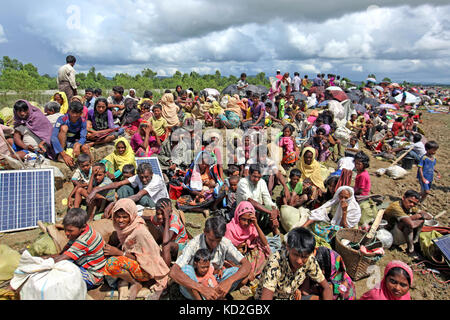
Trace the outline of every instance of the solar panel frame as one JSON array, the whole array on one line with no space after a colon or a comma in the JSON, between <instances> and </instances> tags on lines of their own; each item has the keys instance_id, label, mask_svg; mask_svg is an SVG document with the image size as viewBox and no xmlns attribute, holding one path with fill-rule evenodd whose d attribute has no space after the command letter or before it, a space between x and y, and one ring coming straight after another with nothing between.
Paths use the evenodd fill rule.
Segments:
<instances>
[{"instance_id":1,"label":"solar panel frame","mask_svg":"<svg viewBox=\"0 0 450 320\"><path fill-rule=\"evenodd\" d=\"M55 223L55 202L54 173L52 169L34 169L28 170L0 171L0 233L13 232L37 228L37 221Z\"/></svg>"},{"instance_id":2,"label":"solar panel frame","mask_svg":"<svg viewBox=\"0 0 450 320\"><path fill-rule=\"evenodd\" d=\"M151 165L154 174L158 174L163 180L164 182L164 178L162 170L160 165L159 160L157 157L140 157L142 158L138 158L134 159L136 160L137 167L138 166L143 163L147 163ZM169 198L169 193L167 190L167 185L165 189L166 194L165 198Z\"/></svg>"},{"instance_id":3,"label":"solar panel frame","mask_svg":"<svg viewBox=\"0 0 450 320\"><path fill-rule=\"evenodd\" d=\"M450 234L449 234L436 239L434 239L432 240L442 253L446 259L450 267Z\"/></svg>"}]
</instances>

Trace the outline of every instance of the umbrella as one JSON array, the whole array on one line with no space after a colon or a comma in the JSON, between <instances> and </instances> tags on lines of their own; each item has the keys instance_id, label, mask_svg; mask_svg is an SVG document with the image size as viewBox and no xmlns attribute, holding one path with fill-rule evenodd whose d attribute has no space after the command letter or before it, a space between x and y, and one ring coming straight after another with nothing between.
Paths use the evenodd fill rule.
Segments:
<instances>
[{"instance_id":1,"label":"umbrella","mask_svg":"<svg viewBox=\"0 0 450 320\"><path fill-rule=\"evenodd\" d=\"M226 94L231 95L238 94L237 84L236 86L236 84L232 84L227 87L222 91L222 95L228 95Z\"/></svg>"},{"instance_id":2,"label":"umbrella","mask_svg":"<svg viewBox=\"0 0 450 320\"><path fill-rule=\"evenodd\" d=\"M399 88L401 86L397 83L392 83L391 86L395 88Z\"/></svg>"},{"instance_id":3,"label":"umbrella","mask_svg":"<svg viewBox=\"0 0 450 320\"><path fill-rule=\"evenodd\" d=\"M408 92L406 92L406 98L405 103L407 104L411 104L418 103L422 100L420 98L415 96L412 94ZM401 102L403 98L403 94L397 94L399 95L395 96L395 100L398 102Z\"/></svg>"},{"instance_id":4,"label":"umbrella","mask_svg":"<svg viewBox=\"0 0 450 320\"><path fill-rule=\"evenodd\" d=\"M261 95L262 93L261 89L258 86L254 85L248 85L247 89L246 87L245 90L245 91L254 93L255 94Z\"/></svg>"},{"instance_id":5,"label":"umbrella","mask_svg":"<svg viewBox=\"0 0 450 320\"><path fill-rule=\"evenodd\" d=\"M329 86L331 87L327 87L326 90L333 91L343 91L340 87L334 86Z\"/></svg>"},{"instance_id":6,"label":"umbrella","mask_svg":"<svg viewBox=\"0 0 450 320\"><path fill-rule=\"evenodd\" d=\"M333 98L334 99L340 102L344 101L350 98L348 96L345 92L341 91L330 91L329 93Z\"/></svg>"},{"instance_id":7,"label":"umbrella","mask_svg":"<svg viewBox=\"0 0 450 320\"><path fill-rule=\"evenodd\" d=\"M354 107L357 112L366 113L367 111L367 109L365 108L366 107L360 104L354 104Z\"/></svg>"},{"instance_id":8,"label":"umbrella","mask_svg":"<svg viewBox=\"0 0 450 320\"><path fill-rule=\"evenodd\" d=\"M387 102L391 103L389 104L393 104L397 103L396 99L392 96L388 96L387 98Z\"/></svg>"},{"instance_id":9,"label":"umbrella","mask_svg":"<svg viewBox=\"0 0 450 320\"><path fill-rule=\"evenodd\" d=\"M371 82L376 83L377 82L375 78L367 78L366 80L367 82Z\"/></svg>"},{"instance_id":10,"label":"umbrella","mask_svg":"<svg viewBox=\"0 0 450 320\"><path fill-rule=\"evenodd\" d=\"M269 91L270 90L266 87L262 85L260 85L256 86L260 89L261 94L267 94Z\"/></svg>"},{"instance_id":11,"label":"umbrella","mask_svg":"<svg viewBox=\"0 0 450 320\"><path fill-rule=\"evenodd\" d=\"M216 89L212 88L206 88L202 91L205 91L208 95L216 97L219 97L220 96L220 92Z\"/></svg>"},{"instance_id":12,"label":"umbrella","mask_svg":"<svg viewBox=\"0 0 450 320\"><path fill-rule=\"evenodd\" d=\"M369 104L373 106L374 107L379 106L380 104L377 99L366 97L362 97L359 102L359 103L363 105L365 104Z\"/></svg>"},{"instance_id":13,"label":"umbrella","mask_svg":"<svg viewBox=\"0 0 450 320\"><path fill-rule=\"evenodd\" d=\"M379 109L398 109L392 104L382 104L380 105L374 108Z\"/></svg>"},{"instance_id":14,"label":"umbrella","mask_svg":"<svg viewBox=\"0 0 450 320\"><path fill-rule=\"evenodd\" d=\"M306 101L307 99L307 97L303 94L300 92L292 92L291 95L293 95L295 100Z\"/></svg>"},{"instance_id":15,"label":"umbrella","mask_svg":"<svg viewBox=\"0 0 450 320\"><path fill-rule=\"evenodd\" d=\"M379 87L378 85L373 88L375 89L382 93L383 91L384 93L384 88L380 86Z\"/></svg>"}]
</instances>

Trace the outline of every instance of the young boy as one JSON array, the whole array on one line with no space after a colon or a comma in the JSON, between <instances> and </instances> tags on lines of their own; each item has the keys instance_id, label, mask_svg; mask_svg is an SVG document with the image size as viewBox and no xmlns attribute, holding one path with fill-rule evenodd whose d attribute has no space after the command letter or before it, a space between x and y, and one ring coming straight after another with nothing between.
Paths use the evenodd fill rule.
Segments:
<instances>
[{"instance_id":1,"label":"young boy","mask_svg":"<svg viewBox=\"0 0 450 320\"><path fill-rule=\"evenodd\" d=\"M63 222L65 233L69 241L66 246L59 255L50 256L56 263L65 260L71 260L80 268L83 278L87 285L88 290L92 290L102 284L103 280L103 270L106 263L103 248L105 244L100 234L99 234L87 224L88 220L88 215L83 209L70 209L64 218Z\"/></svg>"},{"instance_id":2,"label":"young boy","mask_svg":"<svg viewBox=\"0 0 450 320\"><path fill-rule=\"evenodd\" d=\"M44 105L44 111L48 120L49 120L53 127L55 125L57 121L62 115L60 112L61 107L58 102L54 101L51 101Z\"/></svg>"},{"instance_id":3,"label":"young boy","mask_svg":"<svg viewBox=\"0 0 450 320\"><path fill-rule=\"evenodd\" d=\"M303 192L303 184L300 180L302 174L299 169L294 168L290 173L289 180L287 184L288 191L289 189L289 194L285 194L284 190L282 190L281 195L282 204L297 207L301 205L304 201L300 203L300 197Z\"/></svg>"},{"instance_id":4,"label":"young boy","mask_svg":"<svg viewBox=\"0 0 450 320\"><path fill-rule=\"evenodd\" d=\"M78 157L82 153L90 154L89 146L84 143L86 143L87 127L86 119L82 117L83 111L83 105L79 102L70 102L69 107L68 114L60 117L57 121L53 130L51 140L54 151L59 161L65 162L70 168L74 168L74 159ZM67 152L69 148L73 148L73 153L71 157Z\"/></svg>"},{"instance_id":5,"label":"young boy","mask_svg":"<svg viewBox=\"0 0 450 320\"><path fill-rule=\"evenodd\" d=\"M78 188L75 194L74 208L80 208L81 204L83 198L87 198L92 191L94 187L101 187L106 186L112 184L112 182L106 175L106 166L102 163L95 163L92 168L92 172L87 189L83 188ZM102 210L109 204L115 201L115 189L109 189L98 193L96 195L93 202L87 204L89 221L93 221L96 209Z\"/></svg>"},{"instance_id":6,"label":"young boy","mask_svg":"<svg viewBox=\"0 0 450 320\"><path fill-rule=\"evenodd\" d=\"M215 274L214 266L211 263L211 258L212 260L211 253L206 249L199 249L195 254L193 263L197 282L206 287L214 288L218 286L218 283ZM192 289L192 295L195 300L203 300L203 298L198 291ZM219 273L222 271L220 269Z\"/></svg>"},{"instance_id":7,"label":"young boy","mask_svg":"<svg viewBox=\"0 0 450 320\"><path fill-rule=\"evenodd\" d=\"M119 124L121 122L125 109L125 99L123 95L124 93L124 88L119 86L114 86L113 89L112 96L107 97L108 107L113 112L113 116L115 120L115 124Z\"/></svg>"},{"instance_id":8,"label":"young boy","mask_svg":"<svg viewBox=\"0 0 450 320\"><path fill-rule=\"evenodd\" d=\"M435 155L439 147L438 143L435 141L428 141L425 145L426 154L422 158L418 166L418 170L417 177L421 186L421 198L420 200L422 203L430 192L434 176L435 171L437 175L437 179L440 179L440 173L435 169L436 161Z\"/></svg>"},{"instance_id":9,"label":"young boy","mask_svg":"<svg viewBox=\"0 0 450 320\"><path fill-rule=\"evenodd\" d=\"M131 164L128 164L124 166L122 170L122 176L123 180L125 180L131 178L136 175L136 171L135 166Z\"/></svg>"},{"instance_id":10,"label":"young boy","mask_svg":"<svg viewBox=\"0 0 450 320\"><path fill-rule=\"evenodd\" d=\"M179 215L173 212L171 200L167 198L162 198L156 202L156 213L150 220L151 224L149 229L157 242L162 246L162 252L161 254L168 267L171 267L171 261L177 258L179 252L183 251L189 239L187 231Z\"/></svg>"},{"instance_id":11,"label":"young boy","mask_svg":"<svg viewBox=\"0 0 450 320\"><path fill-rule=\"evenodd\" d=\"M150 118L150 122L154 130L159 138L162 142L168 137L170 133L170 129L167 122L162 116L162 106L158 104L154 106L153 107L153 116L154 117Z\"/></svg>"},{"instance_id":12,"label":"young boy","mask_svg":"<svg viewBox=\"0 0 450 320\"><path fill-rule=\"evenodd\" d=\"M74 186L74 188L68 198L68 204L69 208L73 208L73 201L74 201L73 197L79 188L87 188L91 177L92 172L91 163L91 157L87 154L82 153L77 160L77 168L73 175L71 180Z\"/></svg>"}]
</instances>

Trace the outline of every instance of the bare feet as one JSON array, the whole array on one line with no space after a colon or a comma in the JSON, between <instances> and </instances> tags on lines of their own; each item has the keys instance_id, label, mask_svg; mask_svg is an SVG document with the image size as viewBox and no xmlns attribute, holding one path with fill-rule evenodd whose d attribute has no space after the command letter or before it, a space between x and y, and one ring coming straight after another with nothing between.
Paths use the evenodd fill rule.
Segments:
<instances>
[{"instance_id":1,"label":"bare feet","mask_svg":"<svg viewBox=\"0 0 450 320\"><path fill-rule=\"evenodd\" d=\"M136 300L136 298L139 292L143 287L142 284L136 281L136 282L132 284L129 290L129 300Z\"/></svg>"}]
</instances>

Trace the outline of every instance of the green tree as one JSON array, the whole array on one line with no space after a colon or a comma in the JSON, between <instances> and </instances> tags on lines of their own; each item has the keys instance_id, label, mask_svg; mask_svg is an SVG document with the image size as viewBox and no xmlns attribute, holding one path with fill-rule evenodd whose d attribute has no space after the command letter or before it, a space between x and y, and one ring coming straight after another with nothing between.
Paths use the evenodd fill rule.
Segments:
<instances>
[{"instance_id":1,"label":"green tree","mask_svg":"<svg viewBox=\"0 0 450 320\"><path fill-rule=\"evenodd\" d=\"M11 59L11 58L7 56L3 56L3 58L1 62L0 63L0 71L2 71L6 69L21 70L22 70L23 66L23 64L16 59Z\"/></svg>"},{"instance_id":2,"label":"green tree","mask_svg":"<svg viewBox=\"0 0 450 320\"><path fill-rule=\"evenodd\" d=\"M9 68L4 70L0 76L0 88L6 90L12 90L21 93L37 90L39 89L39 84L38 80L29 75L27 71L23 70L17 70Z\"/></svg>"},{"instance_id":3,"label":"green tree","mask_svg":"<svg viewBox=\"0 0 450 320\"><path fill-rule=\"evenodd\" d=\"M384 77L382 81L385 82L391 83L392 82L390 78L386 77L385 78Z\"/></svg>"}]
</instances>

